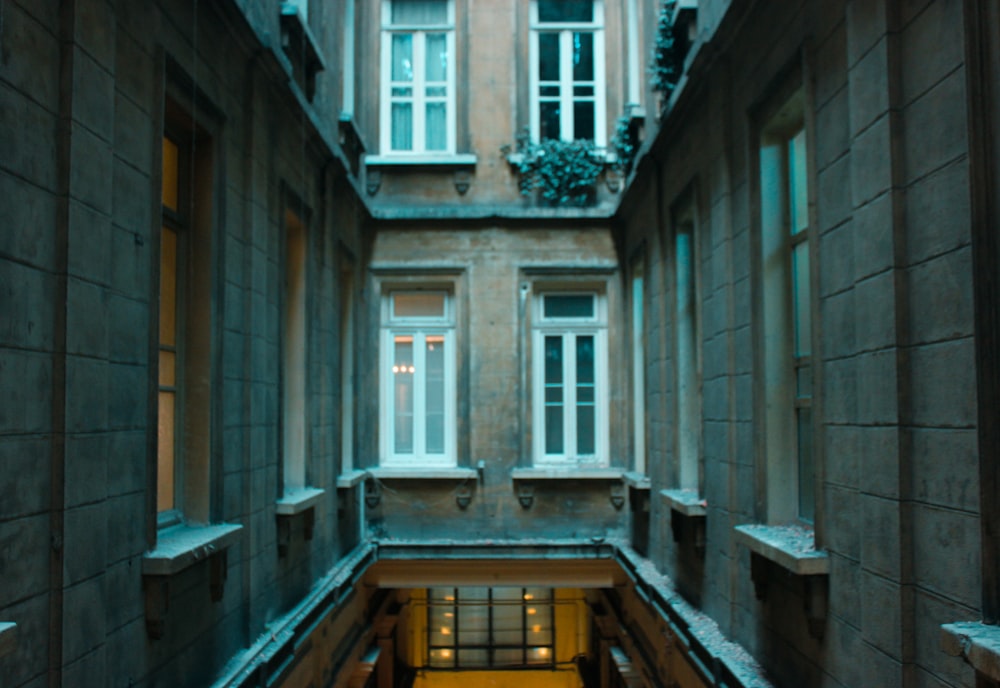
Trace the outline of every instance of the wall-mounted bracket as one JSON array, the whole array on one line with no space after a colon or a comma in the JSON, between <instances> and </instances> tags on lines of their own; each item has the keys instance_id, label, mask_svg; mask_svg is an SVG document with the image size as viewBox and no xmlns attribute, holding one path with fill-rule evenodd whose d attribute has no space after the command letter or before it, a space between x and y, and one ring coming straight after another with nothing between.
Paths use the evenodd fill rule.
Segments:
<instances>
[{"instance_id":1,"label":"wall-mounted bracket","mask_svg":"<svg viewBox=\"0 0 1000 688\"><path fill-rule=\"evenodd\" d=\"M526 483L520 483L517 488L518 501L523 509L528 509L532 506L534 499L534 486Z\"/></svg>"},{"instance_id":2,"label":"wall-mounted bracket","mask_svg":"<svg viewBox=\"0 0 1000 688\"><path fill-rule=\"evenodd\" d=\"M625 503L625 488L623 483L619 482L614 482L610 485L609 496L609 501L616 510L621 510Z\"/></svg>"},{"instance_id":3,"label":"wall-mounted bracket","mask_svg":"<svg viewBox=\"0 0 1000 688\"><path fill-rule=\"evenodd\" d=\"M366 185L366 190L369 195L374 196L379 190L381 183L381 171L368 168L365 175Z\"/></svg>"},{"instance_id":4,"label":"wall-mounted bracket","mask_svg":"<svg viewBox=\"0 0 1000 688\"><path fill-rule=\"evenodd\" d=\"M457 192L461 195L465 195L471 186L472 175L470 171L466 169L459 169L454 174L454 184Z\"/></svg>"},{"instance_id":5,"label":"wall-mounted bracket","mask_svg":"<svg viewBox=\"0 0 1000 688\"><path fill-rule=\"evenodd\" d=\"M370 509L375 509L379 504L381 500L381 493L379 485L377 481L369 479L365 482L364 497L366 506Z\"/></svg>"},{"instance_id":6,"label":"wall-mounted bracket","mask_svg":"<svg viewBox=\"0 0 1000 688\"><path fill-rule=\"evenodd\" d=\"M461 485L456 491L456 504L460 509L465 510L471 502L472 492L468 485Z\"/></svg>"}]
</instances>

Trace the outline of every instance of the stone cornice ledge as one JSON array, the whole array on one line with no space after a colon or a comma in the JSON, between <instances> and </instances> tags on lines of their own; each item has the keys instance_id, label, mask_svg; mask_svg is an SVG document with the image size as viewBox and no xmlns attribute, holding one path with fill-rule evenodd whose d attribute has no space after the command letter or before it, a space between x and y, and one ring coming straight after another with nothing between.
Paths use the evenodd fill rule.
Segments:
<instances>
[{"instance_id":1,"label":"stone cornice ledge","mask_svg":"<svg viewBox=\"0 0 1000 688\"><path fill-rule=\"evenodd\" d=\"M811 530L797 526L753 525L735 526L736 540L753 552L797 575L828 575L830 567L827 552L815 549L814 535Z\"/></svg>"},{"instance_id":2,"label":"stone cornice ledge","mask_svg":"<svg viewBox=\"0 0 1000 688\"><path fill-rule=\"evenodd\" d=\"M315 506L322 498L326 491L320 488L304 487L305 488L287 489L282 497L275 501L276 515L283 516L290 516L295 515Z\"/></svg>"},{"instance_id":3,"label":"stone cornice ledge","mask_svg":"<svg viewBox=\"0 0 1000 688\"><path fill-rule=\"evenodd\" d=\"M242 524L218 524L202 526L179 525L161 530L157 536L157 547L143 555L142 569L143 575L164 576L173 575L200 561L208 559L211 555L224 550L236 542L240 535Z\"/></svg>"},{"instance_id":4,"label":"stone cornice ledge","mask_svg":"<svg viewBox=\"0 0 1000 688\"><path fill-rule=\"evenodd\" d=\"M392 479L419 480L456 480L475 479L479 475L474 468L459 467L421 468L393 467L376 467L368 470L370 476L379 480Z\"/></svg>"},{"instance_id":5,"label":"stone cornice ledge","mask_svg":"<svg viewBox=\"0 0 1000 688\"><path fill-rule=\"evenodd\" d=\"M994 681L1000 681L1000 626L984 624L980 622L957 622L942 625L941 648L944 652L952 656L961 657L979 673Z\"/></svg>"},{"instance_id":6,"label":"stone cornice ledge","mask_svg":"<svg viewBox=\"0 0 1000 688\"><path fill-rule=\"evenodd\" d=\"M622 480L625 472L621 469L609 468L553 467L534 467L532 468L516 468L511 471L511 476L514 481L525 480Z\"/></svg>"},{"instance_id":7,"label":"stone cornice ledge","mask_svg":"<svg viewBox=\"0 0 1000 688\"><path fill-rule=\"evenodd\" d=\"M0 622L0 657L10 654L16 649L17 643L17 624L10 622Z\"/></svg>"}]
</instances>

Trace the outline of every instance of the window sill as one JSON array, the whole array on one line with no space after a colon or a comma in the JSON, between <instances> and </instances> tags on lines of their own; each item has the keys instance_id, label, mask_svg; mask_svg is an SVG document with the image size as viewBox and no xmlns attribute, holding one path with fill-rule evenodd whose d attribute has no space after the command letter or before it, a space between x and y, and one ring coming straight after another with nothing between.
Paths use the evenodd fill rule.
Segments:
<instances>
[{"instance_id":1,"label":"window sill","mask_svg":"<svg viewBox=\"0 0 1000 688\"><path fill-rule=\"evenodd\" d=\"M156 548L144 554L142 562L143 585L147 634L151 639L160 639L165 632L172 580L175 575L200 562L207 561L210 567L209 576L210 597L214 603L220 601L223 597L228 568L227 549L239 540L242 526L237 524L222 524L203 526L189 526L181 524L158 531Z\"/></svg>"},{"instance_id":2,"label":"window sill","mask_svg":"<svg viewBox=\"0 0 1000 688\"><path fill-rule=\"evenodd\" d=\"M624 479L624 473L621 469L605 468L586 468L573 465L549 467L515 468L511 474L513 481L568 480L620 481Z\"/></svg>"},{"instance_id":3,"label":"window sill","mask_svg":"<svg viewBox=\"0 0 1000 688\"><path fill-rule=\"evenodd\" d=\"M768 585L772 575L769 571L768 561L801 578L804 586L803 605L810 636L821 640L824 634L828 609L830 561L826 552L816 550L814 530L800 526L776 526L752 524L734 527L736 540L751 551L751 575L757 599L766 602Z\"/></svg>"},{"instance_id":4,"label":"window sill","mask_svg":"<svg viewBox=\"0 0 1000 688\"><path fill-rule=\"evenodd\" d=\"M325 490L318 488L307 487L297 489L287 490L283 496L276 501L276 514L279 516L293 516L312 508L320 501L325 493Z\"/></svg>"},{"instance_id":5,"label":"window sill","mask_svg":"<svg viewBox=\"0 0 1000 688\"><path fill-rule=\"evenodd\" d=\"M952 656L961 657L974 668L977 673L994 681L1000 681L1000 626L987 625L979 622L959 622L941 625L941 650Z\"/></svg>"},{"instance_id":6,"label":"window sill","mask_svg":"<svg viewBox=\"0 0 1000 688\"><path fill-rule=\"evenodd\" d=\"M672 510L686 517L705 517L707 512L707 501L699 495L697 489L687 488L685 489L665 489L660 491L660 496Z\"/></svg>"},{"instance_id":7,"label":"window sill","mask_svg":"<svg viewBox=\"0 0 1000 688\"><path fill-rule=\"evenodd\" d=\"M451 168L474 167L477 163L477 156L473 154L387 154L385 155L366 155L364 159L366 166L373 167L436 167Z\"/></svg>"},{"instance_id":8,"label":"window sill","mask_svg":"<svg viewBox=\"0 0 1000 688\"><path fill-rule=\"evenodd\" d=\"M349 489L355 487L368 478L370 474L369 471L363 470L352 470L338 476L336 485L338 489Z\"/></svg>"},{"instance_id":9,"label":"window sill","mask_svg":"<svg viewBox=\"0 0 1000 688\"><path fill-rule=\"evenodd\" d=\"M17 646L17 624L10 622L0 622L0 657L13 653Z\"/></svg>"},{"instance_id":10,"label":"window sill","mask_svg":"<svg viewBox=\"0 0 1000 688\"><path fill-rule=\"evenodd\" d=\"M754 553L778 565L792 573L801 576L828 575L830 566L827 552L815 549L814 531L797 526L754 525L735 526L736 539Z\"/></svg>"},{"instance_id":11,"label":"window sill","mask_svg":"<svg viewBox=\"0 0 1000 688\"><path fill-rule=\"evenodd\" d=\"M651 481L648 475L635 472L626 472L623 476L625 483L630 487L637 490L651 490Z\"/></svg>"},{"instance_id":12,"label":"window sill","mask_svg":"<svg viewBox=\"0 0 1000 688\"><path fill-rule=\"evenodd\" d=\"M154 576L173 576L194 564L228 548L238 540L242 526L237 524L220 524L205 526L195 526L179 525L164 529L158 533L156 549L143 554L142 574Z\"/></svg>"},{"instance_id":13,"label":"window sill","mask_svg":"<svg viewBox=\"0 0 1000 688\"><path fill-rule=\"evenodd\" d=\"M460 480L475 479L478 474L475 469L461 467L417 468L386 466L381 466L368 470L370 476L379 480L392 479L417 480Z\"/></svg>"}]
</instances>

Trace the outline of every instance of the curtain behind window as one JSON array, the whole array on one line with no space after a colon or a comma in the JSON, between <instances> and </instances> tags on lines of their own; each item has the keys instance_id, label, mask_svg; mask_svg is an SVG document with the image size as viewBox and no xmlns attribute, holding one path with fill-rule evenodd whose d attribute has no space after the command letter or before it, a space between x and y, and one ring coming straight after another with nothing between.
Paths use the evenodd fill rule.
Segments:
<instances>
[{"instance_id":1,"label":"curtain behind window","mask_svg":"<svg viewBox=\"0 0 1000 688\"><path fill-rule=\"evenodd\" d=\"M415 25L420 26L427 25L439 25L448 23L447 0L392 0L392 24Z\"/></svg>"}]
</instances>

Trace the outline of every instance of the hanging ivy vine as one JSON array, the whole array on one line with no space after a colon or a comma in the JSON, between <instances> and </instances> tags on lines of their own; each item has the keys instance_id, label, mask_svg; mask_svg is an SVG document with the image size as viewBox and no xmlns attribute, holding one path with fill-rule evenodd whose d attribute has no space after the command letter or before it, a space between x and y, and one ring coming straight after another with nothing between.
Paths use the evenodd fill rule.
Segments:
<instances>
[{"instance_id":1,"label":"hanging ivy vine","mask_svg":"<svg viewBox=\"0 0 1000 688\"><path fill-rule=\"evenodd\" d=\"M673 19L675 14L676 0L668 0L662 4L658 19L658 29L650 69L652 90L663 93L666 98L670 96L679 81L683 68L683 63L687 47L686 43L676 33Z\"/></svg>"},{"instance_id":2,"label":"hanging ivy vine","mask_svg":"<svg viewBox=\"0 0 1000 688\"><path fill-rule=\"evenodd\" d=\"M545 201L553 205L568 206L583 206L593 202L596 194L596 183L604 168L602 157L592 141L588 140L565 141L548 138L537 143L531 140L529 133L525 130L518 135L515 147L506 146L501 150L511 161L519 176L519 191L526 196L537 190Z\"/></svg>"}]
</instances>

